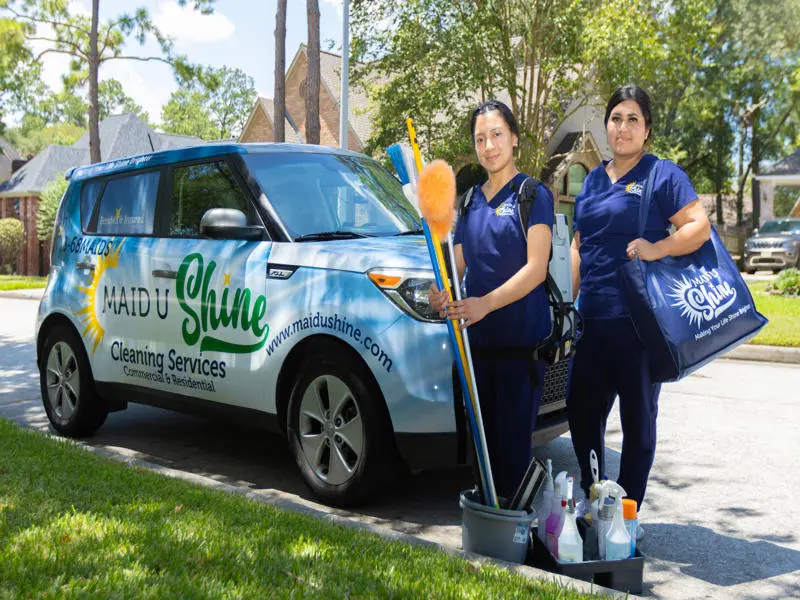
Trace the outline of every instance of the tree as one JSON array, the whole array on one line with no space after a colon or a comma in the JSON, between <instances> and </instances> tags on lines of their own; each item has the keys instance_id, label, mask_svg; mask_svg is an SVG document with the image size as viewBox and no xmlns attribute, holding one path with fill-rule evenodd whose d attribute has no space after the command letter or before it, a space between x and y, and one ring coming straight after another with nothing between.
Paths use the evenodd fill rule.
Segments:
<instances>
[{"instance_id":1,"label":"tree","mask_svg":"<svg viewBox=\"0 0 800 600\"><path fill-rule=\"evenodd\" d=\"M275 40L275 61L274 84L274 112L273 116L274 142L285 142L285 54L286 20L287 4L286 0L278 0L276 15Z\"/></svg>"},{"instance_id":2,"label":"tree","mask_svg":"<svg viewBox=\"0 0 800 600\"><path fill-rule=\"evenodd\" d=\"M48 242L52 239L55 220L60 201L68 186L68 182L63 173L57 175L54 179L47 183L41 193L37 216L37 235L39 240Z\"/></svg>"},{"instance_id":3,"label":"tree","mask_svg":"<svg viewBox=\"0 0 800 600\"><path fill-rule=\"evenodd\" d=\"M238 137L257 96L252 78L246 75L242 70L225 67L219 69L208 69L203 79L196 81L187 88L181 88L172 94L169 101L162 109L162 125L165 132L189 135L193 135L207 139L226 139Z\"/></svg>"},{"instance_id":4,"label":"tree","mask_svg":"<svg viewBox=\"0 0 800 600\"><path fill-rule=\"evenodd\" d=\"M217 129L217 139L238 138L243 128L250 111L257 97L253 79L240 69L236 68L223 67L217 70L209 69L206 75L207 83L199 81L195 88L204 90L207 98L205 104Z\"/></svg>"},{"instance_id":5,"label":"tree","mask_svg":"<svg viewBox=\"0 0 800 600\"><path fill-rule=\"evenodd\" d=\"M51 144L64 145L71 145L87 133L86 128L70 123L47 124L41 116L30 114L24 116L20 127L6 130L5 137L22 155L37 155Z\"/></svg>"},{"instance_id":6,"label":"tree","mask_svg":"<svg viewBox=\"0 0 800 600\"><path fill-rule=\"evenodd\" d=\"M98 100L99 120L101 121L107 117L116 114L132 113L146 123L149 123L149 116L147 112L130 97L126 94L120 82L114 79L109 79L99 82L98 91Z\"/></svg>"},{"instance_id":7,"label":"tree","mask_svg":"<svg viewBox=\"0 0 800 600\"><path fill-rule=\"evenodd\" d=\"M27 36L32 33L32 27L28 24L0 16L0 132L4 130L3 116L10 112L23 112L30 100L30 93L39 79L40 65L33 63L33 56L27 41ZM0 0L0 7L4 3Z\"/></svg>"},{"instance_id":8,"label":"tree","mask_svg":"<svg viewBox=\"0 0 800 600\"><path fill-rule=\"evenodd\" d=\"M307 143L320 144L320 126L319 103L320 81L320 14L318 0L307 0L308 43L307 50L307 70L305 99L306 119L305 133Z\"/></svg>"},{"instance_id":9,"label":"tree","mask_svg":"<svg viewBox=\"0 0 800 600\"><path fill-rule=\"evenodd\" d=\"M169 133L199 137L205 140L211 140L217 138L217 129L205 104L206 98L201 92L182 88L172 93L169 100L162 109L161 118L163 131Z\"/></svg>"},{"instance_id":10,"label":"tree","mask_svg":"<svg viewBox=\"0 0 800 600\"><path fill-rule=\"evenodd\" d=\"M14 218L5 218L0 220L0 269L7 274L13 273L16 267L16 262L21 245L24 239L24 230L21 220Z\"/></svg>"},{"instance_id":11,"label":"tree","mask_svg":"<svg viewBox=\"0 0 800 600\"><path fill-rule=\"evenodd\" d=\"M160 61L171 65L179 78L190 79L198 75L198 71L190 66L184 56L175 54L173 44L152 22L146 9L140 8L131 14L123 14L103 23L99 22L99 0L92 0L91 18L70 13L68 0L3 0L0 9L12 15L27 27L25 34L28 41L39 41L47 46L33 59L36 63L48 52L70 56L70 85L88 84L88 115L90 158L92 162L100 162L98 89L100 67L108 61L115 60ZM132 39L142 45L151 36L158 44L161 52L160 56L140 56L123 54L125 43ZM195 10L210 11L214 0L194 0ZM185 5L189 0L178 0L179 4ZM42 32L48 26L52 33Z\"/></svg>"}]
</instances>

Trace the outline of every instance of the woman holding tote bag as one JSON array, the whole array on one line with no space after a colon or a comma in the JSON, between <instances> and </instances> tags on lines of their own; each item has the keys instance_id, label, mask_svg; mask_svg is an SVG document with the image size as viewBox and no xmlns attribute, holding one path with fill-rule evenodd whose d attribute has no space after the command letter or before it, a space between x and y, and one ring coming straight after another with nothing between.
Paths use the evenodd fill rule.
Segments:
<instances>
[{"instance_id":1,"label":"woman holding tote bag","mask_svg":"<svg viewBox=\"0 0 800 600\"><path fill-rule=\"evenodd\" d=\"M687 175L674 163L663 159L654 181L644 235L639 237L639 210L645 181L658 159L646 150L652 135L651 101L646 92L635 84L617 88L608 101L605 114L605 124L613 159L604 162L589 173L575 202L572 266L575 293L580 292L580 309L584 322L584 335L578 343L571 371L567 404L573 445L581 470L581 485L588 498L592 477L589 456L593 449L599 458L600 477L604 476L604 438L607 419L615 399L619 395L623 442L618 482L641 508L656 446L656 422L660 384L653 382L648 371L647 349L637 337L617 271L625 262L637 258L647 261L688 254L700 248L710 237L710 224ZM677 229L671 236L668 231L671 225Z\"/></svg>"}]
</instances>

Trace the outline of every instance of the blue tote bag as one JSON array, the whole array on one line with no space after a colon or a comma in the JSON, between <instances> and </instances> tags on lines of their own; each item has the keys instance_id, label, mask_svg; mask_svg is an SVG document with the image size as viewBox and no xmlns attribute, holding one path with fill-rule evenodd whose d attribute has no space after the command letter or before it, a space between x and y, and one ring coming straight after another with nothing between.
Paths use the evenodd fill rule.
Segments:
<instances>
[{"instance_id":1,"label":"blue tote bag","mask_svg":"<svg viewBox=\"0 0 800 600\"><path fill-rule=\"evenodd\" d=\"M688 375L717 357L755 336L768 321L757 311L752 297L731 256L712 226L710 239L697 251L681 257L666 257L657 261L642 261L638 257L623 265L618 272L628 297L630 313L637 333L648 353L651 379L655 382L676 381ZM661 161L657 161L648 175L641 198L639 217L639 237L643 236L654 183Z\"/></svg>"}]
</instances>

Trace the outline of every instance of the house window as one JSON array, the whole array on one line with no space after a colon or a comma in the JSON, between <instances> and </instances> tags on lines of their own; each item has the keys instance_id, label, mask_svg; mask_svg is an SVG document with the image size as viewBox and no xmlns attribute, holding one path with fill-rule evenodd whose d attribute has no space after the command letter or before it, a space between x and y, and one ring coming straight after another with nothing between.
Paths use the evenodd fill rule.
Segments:
<instances>
[{"instance_id":1,"label":"house window","mask_svg":"<svg viewBox=\"0 0 800 600\"><path fill-rule=\"evenodd\" d=\"M581 163L576 163L571 165L567 173L563 179L561 193L568 196L574 197L578 195L582 189L583 183L588 173L587 169Z\"/></svg>"}]
</instances>

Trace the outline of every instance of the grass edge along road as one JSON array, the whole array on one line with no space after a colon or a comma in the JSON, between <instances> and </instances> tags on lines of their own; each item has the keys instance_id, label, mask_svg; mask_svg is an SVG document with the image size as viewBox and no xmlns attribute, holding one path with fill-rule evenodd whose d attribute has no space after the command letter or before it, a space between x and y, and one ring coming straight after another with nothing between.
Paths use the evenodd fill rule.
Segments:
<instances>
[{"instance_id":1,"label":"grass edge along road","mask_svg":"<svg viewBox=\"0 0 800 600\"><path fill-rule=\"evenodd\" d=\"M786 296L771 294L766 292L767 282L747 282L751 291L758 311L768 318L769 322L762 330L750 343L757 345L765 345L789 347L800 347L800 297Z\"/></svg>"},{"instance_id":2,"label":"grass edge along road","mask_svg":"<svg viewBox=\"0 0 800 600\"><path fill-rule=\"evenodd\" d=\"M137 467L130 467L87 451L69 441L26 430L0 418L0 576L0 597L48 597L90 594L94 597L361 597L543 598L548 599L572 599L598 597L582 594L553 581L532 580L494 566L479 567L434 548L387 540L375 535L233 495L200 487Z\"/></svg>"},{"instance_id":3,"label":"grass edge along road","mask_svg":"<svg viewBox=\"0 0 800 600\"><path fill-rule=\"evenodd\" d=\"M0 275L0 291L7 291L27 289L34 289L46 287L48 277L16 275Z\"/></svg>"}]
</instances>

